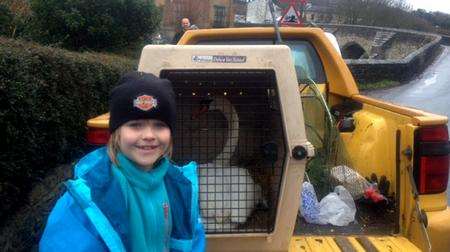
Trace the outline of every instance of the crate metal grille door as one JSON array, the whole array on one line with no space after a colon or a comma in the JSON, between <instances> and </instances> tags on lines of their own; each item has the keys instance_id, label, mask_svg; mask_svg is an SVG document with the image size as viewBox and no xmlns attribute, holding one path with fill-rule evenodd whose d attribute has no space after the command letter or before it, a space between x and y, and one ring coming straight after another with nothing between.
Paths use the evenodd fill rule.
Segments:
<instances>
[{"instance_id":1,"label":"crate metal grille door","mask_svg":"<svg viewBox=\"0 0 450 252\"><path fill-rule=\"evenodd\" d=\"M206 231L211 234L236 233L268 233L274 229L285 151L284 136L279 101L276 90L276 80L274 70L163 70L160 77L172 80L177 100L177 112L178 116L174 142L173 160L180 165L192 161L198 162L199 186L199 199L200 211Z\"/></svg>"}]
</instances>

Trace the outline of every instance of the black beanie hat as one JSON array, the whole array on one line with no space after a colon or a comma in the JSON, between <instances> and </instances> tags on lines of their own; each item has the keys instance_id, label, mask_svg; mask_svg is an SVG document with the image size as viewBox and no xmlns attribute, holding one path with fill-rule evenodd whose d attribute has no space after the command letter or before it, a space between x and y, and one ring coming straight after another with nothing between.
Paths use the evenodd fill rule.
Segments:
<instances>
[{"instance_id":1,"label":"black beanie hat","mask_svg":"<svg viewBox=\"0 0 450 252\"><path fill-rule=\"evenodd\" d=\"M121 77L116 87L110 92L109 107L110 111L109 128L111 133L125 123L132 120L147 119L157 119L167 124L173 134L176 121L176 110L175 95L170 81L166 79L161 79L152 74L140 72L130 72Z\"/></svg>"}]
</instances>

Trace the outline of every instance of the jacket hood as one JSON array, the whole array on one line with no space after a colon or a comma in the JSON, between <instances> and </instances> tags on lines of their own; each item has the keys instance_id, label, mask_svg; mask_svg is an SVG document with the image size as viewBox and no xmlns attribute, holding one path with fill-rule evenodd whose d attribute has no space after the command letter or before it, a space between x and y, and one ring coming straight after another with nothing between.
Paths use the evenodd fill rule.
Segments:
<instances>
[{"instance_id":1,"label":"jacket hood","mask_svg":"<svg viewBox=\"0 0 450 252\"><path fill-rule=\"evenodd\" d=\"M85 156L75 165L74 170L74 175L75 179L81 178L85 180L91 188L97 188L105 186L108 183L112 176L112 172L110 168L112 163L108 156L106 147L102 147L93 151Z\"/></svg>"}]
</instances>

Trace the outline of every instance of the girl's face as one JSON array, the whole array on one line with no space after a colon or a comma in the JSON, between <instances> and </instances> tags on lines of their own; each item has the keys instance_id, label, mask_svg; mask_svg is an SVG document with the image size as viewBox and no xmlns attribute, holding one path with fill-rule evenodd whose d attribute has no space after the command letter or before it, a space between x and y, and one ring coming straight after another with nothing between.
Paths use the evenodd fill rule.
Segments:
<instances>
[{"instance_id":1,"label":"girl's face","mask_svg":"<svg viewBox=\"0 0 450 252\"><path fill-rule=\"evenodd\" d=\"M158 159L165 154L170 145L171 139L171 132L169 127L162 121L153 119L144 119L140 120L135 120L129 121L121 126L118 130L120 130L119 135L119 147L121 152L138 166L144 170L150 170Z\"/></svg>"}]
</instances>

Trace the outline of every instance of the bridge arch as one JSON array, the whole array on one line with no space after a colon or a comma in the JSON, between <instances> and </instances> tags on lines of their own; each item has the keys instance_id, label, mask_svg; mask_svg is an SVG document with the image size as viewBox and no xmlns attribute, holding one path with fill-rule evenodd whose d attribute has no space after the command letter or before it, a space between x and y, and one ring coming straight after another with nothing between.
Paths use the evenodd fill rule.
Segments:
<instances>
[{"instance_id":1,"label":"bridge arch","mask_svg":"<svg viewBox=\"0 0 450 252\"><path fill-rule=\"evenodd\" d=\"M343 46L342 46L341 50L343 58L346 59L365 59L369 58L368 53L359 43L355 42L351 41L353 42L349 42Z\"/></svg>"}]
</instances>

